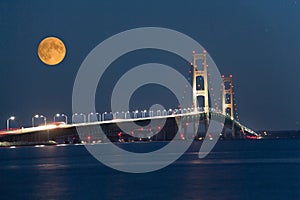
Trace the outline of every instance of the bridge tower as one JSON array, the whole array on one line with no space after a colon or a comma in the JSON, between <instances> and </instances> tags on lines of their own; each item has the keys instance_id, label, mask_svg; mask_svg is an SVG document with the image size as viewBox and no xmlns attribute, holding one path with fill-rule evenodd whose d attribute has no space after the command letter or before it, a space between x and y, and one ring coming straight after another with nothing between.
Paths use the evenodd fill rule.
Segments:
<instances>
[{"instance_id":1,"label":"bridge tower","mask_svg":"<svg viewBox=\"0 0 300 200\"><path fill-rule=\"evenodd\" d=\"M233 88L232 75L228 76L230 77L224 77L226 76L222 75L222 81L223 85L222 90L222 111L223 115L227 115L228 114L231 116L232 122L231 133L233 138L235 136L234 119L234 110L233 93ZM228 113L227 114L227 109L230 109L230 113ZM229 88L226 87L226 84L229 83ZM224 133L226 133L225 131Z\"/></svg>"},{"instance_id":2,"label":"bridge tower","mask_svg":"<svg viewBox=\"0 0 300 200\"><path fill-rule=\"evenodd\" d=\"M222 106L223 112L222 112L225 116L227 113L227 109L230 109L230 113L228 113L230 116L234 118L234 111L233 94L233 90L232 75L228 76L230 77L224 77L226 76L222 75L223 88L222 89ZM229 88L226 88L226 83L229 83ZM227 98L229 95L229 99Z\"/></svg>"},{"instance_id":3,"label":"bridge tower","mask_svg":"<svg viewBox=\"0 0 300 200\"><path fill-rule=\"evenodd\" d=\"M204 98L204 110L208 117L209 104L208 97L208 79L207 68L208 66L206 60L206 52L204 49L203 53L201 53L199 54L194 51L193 52L193 64L192 62L193 68L193 80L192 84L193 94L193 106L194 110L197 110L198 105L197 102L197 97L199 96L203 96ZM203 77L203 89L199 90L197 87L197 77ZM197 68L197 60L201 60L203 61L202 63L203 69Z\"/></svg>"}]
</instances>

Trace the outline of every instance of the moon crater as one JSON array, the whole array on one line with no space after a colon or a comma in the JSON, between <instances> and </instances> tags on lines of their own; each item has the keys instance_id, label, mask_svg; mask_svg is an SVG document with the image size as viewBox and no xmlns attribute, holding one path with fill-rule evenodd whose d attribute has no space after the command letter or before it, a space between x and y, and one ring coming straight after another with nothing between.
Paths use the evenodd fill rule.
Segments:
<instances>
[{"instance_id":1,"label":"moon crater","mask_svg":"<svg viewBox=\"0 0 300 200\"><path fill-rule=\"evenodd\" d=\"M47 37L40 42L38 49L38 55L41 61L49 65L56 65L60 63L64 58L66 53L66 49L64 43L59 39L55 37Z\"/></svg>"}]
</instances>

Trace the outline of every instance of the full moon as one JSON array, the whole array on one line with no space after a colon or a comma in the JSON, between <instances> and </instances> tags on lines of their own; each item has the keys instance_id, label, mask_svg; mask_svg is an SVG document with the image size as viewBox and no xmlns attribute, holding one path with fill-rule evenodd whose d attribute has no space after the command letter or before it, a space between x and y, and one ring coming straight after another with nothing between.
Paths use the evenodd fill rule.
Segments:
<instances>
[{"instance_id":1,"label":"full moon","mask_svg":"<svg viewBox=\"0 0 300 200\"><path fill-rule=\"evenodd\" d=\"M66 49L64 43L59 39L55 37L47 37L41 41L38 47L38 55L41 61L48 65L56 65L60 63L64 58L66 53Z\"/></svg>"}]
</instances>

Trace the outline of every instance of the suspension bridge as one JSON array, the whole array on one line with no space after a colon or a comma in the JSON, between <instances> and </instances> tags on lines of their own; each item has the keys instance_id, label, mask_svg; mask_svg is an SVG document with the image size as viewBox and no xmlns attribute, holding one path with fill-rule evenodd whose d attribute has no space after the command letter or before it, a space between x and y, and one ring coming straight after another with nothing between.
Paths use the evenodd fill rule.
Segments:
<instances>
[{"instance_id":1,"label":"suspension bridge","mask_svg":"<svg viewBox=\"0 0 300 200\"><path fill-rule=\"evenodd\" d=\"M192 139L197 139L202 140L203 138L218 139L213 136L206 137L208 133L207 128L212 117L219 119L224 123L220 138L241 139L246 138L257 139L261 138L257 133L239 122L234 95L233 79L232 75L226 77L222 75L221 99L214 99L216 98L213 92L213 88L209 88L209 78L208 67L206 59L206 51L199 53L193 52L193 60L189 73L192 87L193 105L187 108L181 108L180 104L178 108L166 110L150 110L118 112L90 113L87 115L83 113L73 113L71 123L68 123L66 115L56 116L64 118L63 122L46 123L46 117L36 115L35 117L42 117L44 121L44 125L35 127L33 122L31 127L12 130L0 131L0 142L6 141L10 142L21 141L27 142L36 141L48 141L50 140L74 143L80 141L85 140L85 142L105 142L106 138L112 141L125 141L148 140L155 141L177 139L181 140ZM132 129L130 125L133 121L141 127ZM84 134L78 137L78 129L83 130ZM203 105L199 105L198 99L200 96L203 100ZM106 136L98 132L99 125ZM119 126L119 125L127 127L126 133ZM199 59L202 63L202 66L197 66ZM180 133L179 137L174 134L178 132ZM217 100L221 100L221 105L219 105ZM147 126L151 121L151 127Z\"/></svg>"}]
</instances>

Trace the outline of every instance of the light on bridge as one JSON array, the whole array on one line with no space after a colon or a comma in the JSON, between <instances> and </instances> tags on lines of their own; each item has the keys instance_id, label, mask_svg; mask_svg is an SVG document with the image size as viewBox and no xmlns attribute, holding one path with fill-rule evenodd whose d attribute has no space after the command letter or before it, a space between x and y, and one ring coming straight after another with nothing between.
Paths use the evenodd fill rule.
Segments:
<instances>
[{"instance_id":1,"label":"light on bridge","mask_svg":"<svg viewBox=\"0 0 300 200\"><path fill-rule=\"evenodd\" d=\"M32 118L32 127L36 126L35 125L35 119L37 119L42 118L44 122L44 126L46 126L47 123L46 118L45 116L36 114L36 116L35 114Z\"/></svg>"},{"instance_id":2,"label":"light on bridge","mask_svg":"<svg viewBox=\"0 0 300 200\"><path fill-rule=\"evenodd\" d=\"M11 116L11 117L7 119L7 130L9 130L9 124L10 120L15 120L15 116Z\"/></svg>"},{"instance_id":3,"label":"light on bridge","mask_svg":"<svg viewBox=\"0 0 300 200\"><path fill-rule=\"evenodd\" d=\"M58 113L54 116L53 121L54 122L56 122L56 118L61 117L63 117L65 121L65 125L66 124L68 123L68 119L67 115L63 114L60 114Z\"/></svg>"}]
</instances>

